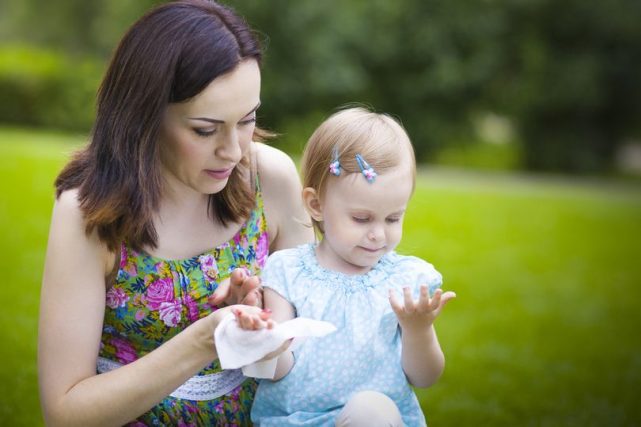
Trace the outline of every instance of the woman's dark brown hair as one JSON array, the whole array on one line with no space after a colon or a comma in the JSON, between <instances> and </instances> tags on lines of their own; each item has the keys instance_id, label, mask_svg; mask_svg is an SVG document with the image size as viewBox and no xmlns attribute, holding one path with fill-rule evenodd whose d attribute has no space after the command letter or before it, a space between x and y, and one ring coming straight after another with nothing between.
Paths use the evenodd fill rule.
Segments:
<instances>
[{"instance_id":1,"label":"woman's dark brown hair","mask_svg":"<svg viewBox=\"0 0 641 427\"><path fill-rule=\"evenodd\" d=\"M158 134L167 104L187 101L201 92L216 78L234 69L244 59L254 59L260 64L262 57L260 45L246 23L232 11L218 4L204 0L185 0L162 5L150 11L136 22L125 35L114 53L98 93L96 118L89 145L77 153L60 174L55 183L57 196L67 189L78 189L80 206L86 221L88 234L95 228L101 240L114 252L125 239L134 250L157 247L157 234L152 221L163 191ZM223 190L209 198L209 214L223 225L246 218L255 204L255 192L237 166ZM259 139L264 134L258 128L253 137ZM241 164L250 169L250 163L246 157Z\"/></svg>"}]
</instances>

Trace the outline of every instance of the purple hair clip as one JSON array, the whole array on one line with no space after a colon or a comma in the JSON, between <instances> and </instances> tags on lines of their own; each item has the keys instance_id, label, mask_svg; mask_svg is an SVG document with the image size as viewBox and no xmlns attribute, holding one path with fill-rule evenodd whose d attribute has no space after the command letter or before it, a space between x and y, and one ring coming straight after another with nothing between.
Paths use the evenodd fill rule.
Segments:
<instances>
[{"instance_id":1,"label":"purple hair clip","mask_svg":"<svg viewBox=\"0 0 641 427\"><path fill-rule=\"evenodd\" d=\"M358 154L356 154L356 160L360 168L362 173L365 177L369 183L372 183L377 174L374 170L363 158L363 157Z\"/></svg>"},{"instance_id":2,"label":"purple hair clip","mask_svg":"<svg viewBox=\"0 0 641 427\"><path fill-rule=\"evenodd\" d=\"M338 154L337 147L334 147L333 154L332 162L330 163L329 168L330 173L336 176L339 176L341 172L340 165L340 163L338 159Z\"/></svg>"}]
</instances>

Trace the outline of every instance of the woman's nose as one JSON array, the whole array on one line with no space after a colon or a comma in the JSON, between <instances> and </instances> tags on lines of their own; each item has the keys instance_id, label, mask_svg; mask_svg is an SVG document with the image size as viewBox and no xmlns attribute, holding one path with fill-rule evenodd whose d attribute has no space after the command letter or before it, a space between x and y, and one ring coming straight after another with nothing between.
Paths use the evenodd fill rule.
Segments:
<instances>
[{"instance_id":1,"label":"woman's nose","mask_svg":"<svg viewBox=\"0 0 641 427\"><path fill-rule=\"evenodd\" d=\"M239 136L237 131L234 129L228 132L225 136L220 146L215 151L216 156L224 160L237 164L241 160L242 156L242 152L239 141Z\"/></svg>"}]
</instances>

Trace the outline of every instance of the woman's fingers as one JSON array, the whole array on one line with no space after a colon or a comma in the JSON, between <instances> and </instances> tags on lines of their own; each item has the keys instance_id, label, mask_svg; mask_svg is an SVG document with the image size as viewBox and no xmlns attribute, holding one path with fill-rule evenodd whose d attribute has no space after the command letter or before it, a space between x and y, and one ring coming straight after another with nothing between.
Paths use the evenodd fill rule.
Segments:
<instances>
[{"instance_id":1,"label":"woman's fingers","mask_svg":"<svg viewBox=\"0 0 641 427\"><path fill-rule=\"evenodd\" d=\"M289 339L284 342L279 348L274 351L267 354L261 361L266 361L274 358L279 356L288 349L293 339Z\"/></svg>"},{"instance_id":2,"label":"woman's fingers","mask_svg":"<svg viewBox=\"0 0 641 427\"><path fill-rule=\"evenodd\" d=\"M231 282L230 278L226 278L219 283L216 289L213 294L209 299L210 305L218 306L226 300L230 293L230 288Z\"/></svg>"},{"instance_id":3,"label":"woman's fingers","mask_svg":"<svg viewBox=\"0 0 641 427\"><path fill-rule=\"evenodd\" d=\"M261 281L260 277L256 276L251 276L245 280L239 288L239 300L242 304L260 307L263 307L262 288L260 287Z\"/></svg>"}]
</instances>

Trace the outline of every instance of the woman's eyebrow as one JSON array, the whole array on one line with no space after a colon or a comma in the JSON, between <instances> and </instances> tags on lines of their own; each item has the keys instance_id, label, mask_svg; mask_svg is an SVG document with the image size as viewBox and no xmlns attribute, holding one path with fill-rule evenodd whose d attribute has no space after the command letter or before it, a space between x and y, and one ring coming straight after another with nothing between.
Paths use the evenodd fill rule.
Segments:
<instances>
[{"instance_id":1,"label":"woman's eyebrow","mask_svg":"<svg viewBox=\"0 0 641 427\"><path fill-rule=\"evenodd\" d=\"M188 119L193 120L199 120L204 121L215 124L224 124L225 122L226 121L211 118L203 117L191 117ZM244 117L253 113L260 107L261 103L260 100L258 103L253 109L243 116Z\"/></svg>"}]
</instances>

